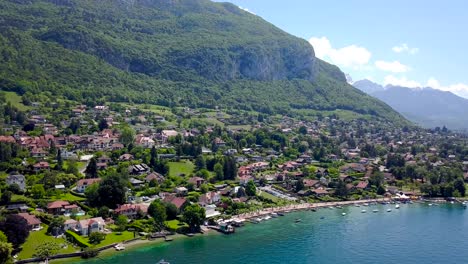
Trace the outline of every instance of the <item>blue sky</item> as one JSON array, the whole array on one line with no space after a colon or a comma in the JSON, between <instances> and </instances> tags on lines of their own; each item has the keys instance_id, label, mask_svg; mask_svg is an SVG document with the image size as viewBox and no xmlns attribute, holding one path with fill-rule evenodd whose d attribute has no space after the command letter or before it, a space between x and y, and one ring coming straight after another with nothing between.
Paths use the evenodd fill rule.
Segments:
<instances>
[{"instance_id":1,"label":"blue sky","mask_svg":"<svg viewBox=\"0 0 468 264\"><path fill-rule=\"evenodd\" d=\"M468 33L467 29L468 23L468 1L456 0L439 1L431 0L395 0L389 1L367 0L324 0L320 1L308 0L291 0L287 1L265 0L229 0L233 3L263 18L289 33L305 39L312 43L316 52L316 56L337 65L346 73L350 74L354 81L367 78L381 84L392 84L412 87L427 86L443 90L448 90L468 98Z\"/></svg>"}]
</instances>

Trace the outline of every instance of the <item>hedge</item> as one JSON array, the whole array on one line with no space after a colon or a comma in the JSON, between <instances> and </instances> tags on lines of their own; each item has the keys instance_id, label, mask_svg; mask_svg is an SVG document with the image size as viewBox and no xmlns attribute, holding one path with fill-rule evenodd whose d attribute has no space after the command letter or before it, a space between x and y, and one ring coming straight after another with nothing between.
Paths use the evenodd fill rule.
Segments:
<instances>
[{"instance_id":1,"label":"hedge","mask_svg":"<svg viewBox=\"0 0 468 264\"><path fill-rule=\"evenodd\" d=\"M67 230L65 233L66 237L72 242L83 248L86 248L91 247L91 244L86 241L83 237L70 230Z\"/></svg>"}]
</instances>

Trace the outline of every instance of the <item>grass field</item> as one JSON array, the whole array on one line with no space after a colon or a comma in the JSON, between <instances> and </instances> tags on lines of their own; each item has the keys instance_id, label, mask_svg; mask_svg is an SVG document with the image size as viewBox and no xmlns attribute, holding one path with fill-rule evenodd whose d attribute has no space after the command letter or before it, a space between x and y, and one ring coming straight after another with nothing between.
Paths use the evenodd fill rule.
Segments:
<instances>
[{"instance_id":1,"label":"grass field","mask_svg":"<svg viewBox=\"0 0 468 264\"><path fill-rule=\"evenodd\" d=\"M119 234L117 233L113 233L107 234L105 240L104 240L99 244L95 247L101 247L115 243L119 243L125 240L129 240L134 238L134 234L133 232L125 231Z\"/></svg>"},{"instance_id":2,"label":"grass field","mask_svg":"<svg viewBox=\"0 0 468 264\"><path fill-rule=\"evenodd\" d=\"M178 220L174 219L176 220L165 221L166 226L171 229L173 230L177 230L179 228L184 226L188 227L188 225L184 223L182 223Z\"/></svg>"},{"instance_id":3,"label":"grass field","mask_svg":"<svg viewBox=\"0 0 468 264\"><path fill-rule=\"evenodd\" d=\"M53 200L63 200L71 202L76 201L82 201L87 200L84 197L76 196L68 192L66 193L62 194L59 196L55 196L50 198Z\"/></svg>"},{"instance_id":4,"label":"grass field","mask_svg":"<svg viewBox=\"0 0 468 264\"><path fill-rule=\"evenodd\" d=\"M46 242L53 242L63 247L56 253L72 253L80 250L75 248L70 244L63 238L54 238L56 237L46 235L47 225L41 225L45 228L39 231L32 231L26 241L22 246L22 251L18 255L18 259L23 259L32 258L36 251L36 247Z\"/></svg>"},{"instance_id":5,"label":"grass field","mask_svg":"<svg viewBox=\"0 0 468 264\"><path fill-rule=\"evenodd\" d=\"M170 162L168 163L169 167L169 176L180 176L181 174L188 175L194 172L194 165L192 162L188 161L182 161L180 162Z\"/></svg>"},{"instance_id":6,"label":"grass field","mask_svg":"<svg viewBox=\"0 0 468 264\"><path fill-rule=\"evenodd\" d=\"M4 91L7 102L9 102L14 106L18 108L19 110L24 111L25 111L31 108L27 106L25 106L22 102L22 97L17 94L13 92L5 92Z\"/></svg>"},{"instance_id":7,"label":"grass field","mask_svg":"<svg viewBox=\"0 0 468 264\"><path fill-rule=\"evenodd\" d=\"M281 200L281 199L275 196L264 191L261 191L260 195L258 195L271 200L274 202L277 202Z\"/></svg>"}]
</instances>

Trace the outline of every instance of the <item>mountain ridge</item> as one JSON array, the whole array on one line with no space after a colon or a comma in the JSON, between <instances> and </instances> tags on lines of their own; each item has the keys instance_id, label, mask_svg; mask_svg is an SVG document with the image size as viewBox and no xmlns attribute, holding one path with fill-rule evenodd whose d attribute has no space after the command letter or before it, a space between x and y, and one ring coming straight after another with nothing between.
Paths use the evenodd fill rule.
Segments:
<instances>
[{"instance_id":1,"label":"mountain ridge","mask_svg":"<svg viewBox=\"0 0 468 264\"><path fill-rule=\"evenodd\" d=\"M355 87L383 101L402 114L407 118L426 127L439 127L446 126L452 129L468 129L468 116L465 114L468 113L468 99L463 98L447 91L443 91L429 87L416 88L412 88L390 85L384 87L368 80L362 80L354 83Z\"/></svg>"},{"instance_id":2,"label":"mountain ridge","mask_svg":"<svg viewBox=\"0 0 468 264\"><path fill-rule=\"evenodd\" d=\"M137 0L133 1L57 0L10 0L0 2L0 85L2 89L23 93L47 92L54 96L63 96L69 99L86 102L105 101L148 103L170 106L211 107L218 106L272 113L284 113L307 110L327 111L346 110L398 122L406 122L403 118L386 105L364 94L346 83L345 75L336 67L316 58L312 47L307 41L293 36L256 16L241 10L233 4L219 3L203 0Z\"/></svg>"}]
</instances>

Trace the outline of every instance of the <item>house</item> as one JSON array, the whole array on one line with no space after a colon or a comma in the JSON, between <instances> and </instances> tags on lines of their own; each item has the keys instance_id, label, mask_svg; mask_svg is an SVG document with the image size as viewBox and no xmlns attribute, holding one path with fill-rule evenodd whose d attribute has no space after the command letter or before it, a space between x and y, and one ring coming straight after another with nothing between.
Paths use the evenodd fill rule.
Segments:
<instances>
[{"instance_id":1,"label":"house","mask_svg":"<svg viewBox=\"0 0 468 264\"><path fill-rule=\"evenodd\" d=\"M145 177L145 181L149 183L149 182L153 181L157 181L158 183L162 183L164 180L165 179L163 175L162 175L158 173L154 172L149 174Z\"/></svg>"},{"instance_id":2,"label":"house","mask_svg":"<svg viewBox=\"0 0 468 264\"><path fill-rule=\"evenodd\" d=\"M140 164L134 165L133 165L128 168L128 170L130 174L139 175L145 174L150 172L150 170L149 166L143 163Z\"/></svg>"},{"instance_id":3,"label":"house","mask_svg":"<svg viewBox=\"0 0 468 264\"><path fill-rule=\"evenodd\" d=\"M248 175L244 175L239 177L239 181L240 185L245 185L251 180L253 180L253 177Z\"/></svg>"},{"instance_id":4,"label":"house","mask_svg":"<svg viewBox=\"0 0 468 264\"><path fill-rule=\"evenodd\" d=\"M112 161L110 157L109 159L109 157L104 155L105 156L102 156L98 158L97 159L97 163L106 163L106 164L111 162Z\"/></svg>"},{"instance_id":5,"label":"house","mask_svg":"<svg viewBox=\"0 0 468 264\"><path fill-rule=\"evenodd\" d=\"M78 221L77 221L73 219L67 219L64 223L64 229L65 231L70 230L77 231Z\"/></svg>"},{"instance_id":6,"label":"house","mask_svg":"<svg viewBox=\"0 0 468 264\"><path fill-rule=\"evenodd\" d=\"M320 181L311 179L304 179L303 182L305 187L312 188L316 188L320 186L321 185Z\"/></svg>"},{"instance_id":7,"label":"house","mask_svg":"<svg viewBox=\"0 0 468 264\"><path fill-rule=\"evenodd\" d=\"M42 222L35 216L28 213L18 213L18 215L27 221L28 228L31 230L38 230L42 227L40 226Z\"/></svg>"},{"instance_id":8,"label":"house","mask_svg":"<svg viewBox=\"0 0 468 264\"><path fill-rule=\"evenodd\" d=\"M89 179L82 179L77 182L76 191L80 193L84 193L87 187L95 183L97 183L101 181L101 179L99 178L93 178Z\"/></svg>"},{"instance_id":9,"label":"house","mask_svg":"<svg viewBox=\"0 0 468 264\"><path fill-rule=\"evenodd\" d=\"M88 235L94 232L104 232L105 222L101 217L94 217L96 218L87 219L78 221L78 223L76 227L78 232L82 234L83 235Z\"/></svg>"},{"instance_id":10,"label":"house","mask_svg":"<svg viewBox=\"0 0 468 264\"><path fill-rule=\"evenodd\" d=\"M199 203L202 204L208 205L211 204L215 204L221 201L221 196L220 192L210 192L200 195L199 199Z\"/></svg>"},{"instance_id":11,"label":"house","mask_svg":"<svg viewBox=\"0 0 468 264\"><path fill-rule=\"evenodd\" d=\"M188 202L185 198L181 197L179 197L172 195L166 195L163 200L165 202L170 203L174 205L175 205L179 212L183 210L183 209L188 203Z\"/></svg>"},{"instance_id":12,"label":"house","mask_svg":"<svg viewBox=\"0 0 468 264\"><path fill-rule=\"evenodd\" d=\"M135 178L131 178L130 177L129 182L133 185L131 186L138 187L144 184L144 181L139 180Z\"/></svg>"},{"instance_id":13,"label":"house","mask_svg":"<svg viewBox=\"0 0 468 264\"><path fill-rule=\"evenodd\" d=\"M16 203L14 204L10 204L6 206L6 210L11 211L27 212L29 208L25 203Z\"/></svg>"},{"instance_id":14,"label":"house","mask_svg":"<svg viewBox=\"0 0 468 264\"><path fill-rule=\"evenodd\" d=\"M213 140L213 144L217 147L224 147L226 146L226 142L220 138L216 138Z\"/></svg>"},{"instance_id":15,"label":"house","mask_svg":"<svg viewBox=\"0 0 468 264\"><path fill-rule=\"evenodd\" d=\"M64 207L70 205L70 203L66 201L55 201L53 202L52 202L47 205L47 209L48 213L55 215L59 215L64 213L65 211Z\"/></svg>"},{"instance_id":16,"label":"house","mask_svg":"<svg viewBox=\"0 0 468 264\"><path fill-rule=\"evenodd\" d=\"M196 188L200 188L201 185L205 183L205 179L204 179L200 177L193 177L189 179L188 182L193 184L195 187Z\"/></svg>"},{"instance_id":17,"label":"house","mask_svg":"<svg viewBox=\"0 0 468 264\"><path fill-rule=\"evenodd\" d=\"M49 170L50 168L50 166L48 162L42 161L43 162L39 162L33 165L33 167L34 171L39 172L37 171L45 170Z\"/></svg>"},{"instance_id":18,"label":"house","mask_svg":"<svg viewBox=\"0 0 468 264\"><path fill-rule=\"evenodd\" d=\"M363 190L368 188L369 183L366 181L360 181L356 186L357 189L359 189Z\"/></svg>"},{"instance_id":19,"label":"house","mask_svg":"<svg viewBox=\"0 0 468 264\"><path fill-rule=\"evenodd\" d=\"M6 180L7 185L9 186L14 184L18 185L18 186L21 191L25 191L26 185L25 180L25 176L21 174L16 173L12 173L10 174L9 174Z\"/></svg>"},{"instance_id":20,"label":"house","mask_svg":"<svg viewBox=\"0 0 468 264\"><path fill-rule=\"evenodd\" d=\"M148 205L142 204L122 204L124 205L119 205L117 209L114 210L114 213L118 215L124 215L128 217L129 219L133 219L138 218L139 215L144 216L146 216L148 212Z\"/></svg>"},{"instance_id":21,"label":"house","mask_svg":"<svg viewBox=\"0 0 468 264\"><path fill-rule=\"evenodd\" d=\"M119 161L130 161L134 159L134 156L131 154L127 154L129 153L125 154L124 154L119 157Z\"/></svg>"},{"instance_id":22,"label":"house","mask_svg":"<svg viewBox=\"0 0 468 264\"><path fill-rule=\"evenodd\" d=\"M177 187L173 190L175 191L177 195L181 196L185 196L188 192L188 189L185 187Z\"/></svg>"},{"instance_id":23,"label":"house","mask_svg":"<svg viewBox=\"0 0 468 264\"><path fill-rule=\"evenodd\" d=\"M318 197L324 196L329 194L329 192L327 190L323 189L312 189L312 191L311 189L312 193Z\"/></svg>"}]
</instances>

